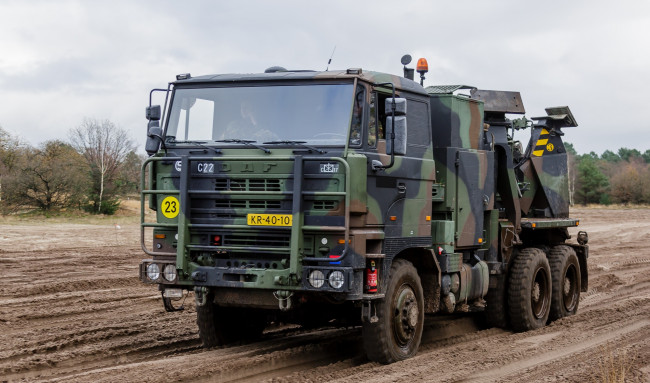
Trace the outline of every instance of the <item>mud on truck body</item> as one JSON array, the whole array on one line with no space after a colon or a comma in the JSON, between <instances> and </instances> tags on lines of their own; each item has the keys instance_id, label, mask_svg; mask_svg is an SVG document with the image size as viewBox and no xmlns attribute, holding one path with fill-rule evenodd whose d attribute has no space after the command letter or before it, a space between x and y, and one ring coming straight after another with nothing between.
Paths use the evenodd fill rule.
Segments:
<instances>
[{"instance_id":1,"label":"mud on truck body","mask_svg":"<svg viewBox=\"0 0 650 383\"><path fill-rule=\"evenodd\" d=\"M271 69L264 73L204 76L179 75L165 90L165 106L148 106L149 131L146 150L151 154L143 166L141 242L148 259L141 261L140 280L158 285L168 312L176 309L174 301L194 291L200 339L207 348L258 337L271 321L294 322L310 328L327 324L361 325L365 350L370 359L386 364L414 356L420 343L425 314L482 310L489 324L525 332L577 311L580 293L587 290L587 233L579 232L578 243L570 243L568 229L580 223L569 216L567 158L562 141L562 128L577 125L568 107L548 108L545 117L510 119L509 115L525 113L519 92L489 91L463 86L422 87L405 71L405 77L355 69L321 72ZM532 133L526 149L512 137L516 131L528 128ZM155 211L155 219L146 219L145 206Z\"/></svg>"}]
</instances>

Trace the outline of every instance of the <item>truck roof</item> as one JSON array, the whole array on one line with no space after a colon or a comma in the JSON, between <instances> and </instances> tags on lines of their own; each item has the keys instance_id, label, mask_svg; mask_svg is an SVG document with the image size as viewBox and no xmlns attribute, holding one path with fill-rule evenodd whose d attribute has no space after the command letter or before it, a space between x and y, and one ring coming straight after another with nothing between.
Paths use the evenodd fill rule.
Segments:
<instances>
[{"instance_id":1,"label":"truck roof","mask_svg":"<svg viewBox=\"0 0 650 383\"><path fill-rule=\"evenodd\" d=\"M391 82L399 89L421 94L426 95L428 94L421 85L414 81L398 76L380 72L366 71L359 69L354 69L352 74L350 70L336 70L319 72L317 71L282 71L270 73L226 74L217 74L200 76L174 81L175 85L199 83L230 83L249 82L272 81L294 81L320 79L326 80L347 79L352 79L357 78L361 80L376 84Z\"/></svg>"}]
</instances>

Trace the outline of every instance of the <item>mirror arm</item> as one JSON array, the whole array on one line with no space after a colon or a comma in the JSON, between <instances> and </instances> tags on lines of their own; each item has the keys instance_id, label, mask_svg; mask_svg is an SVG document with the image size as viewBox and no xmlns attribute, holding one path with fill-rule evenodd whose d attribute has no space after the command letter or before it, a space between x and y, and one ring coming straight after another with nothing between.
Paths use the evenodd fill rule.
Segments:
<instances>
[{"instance_id":1,"label":"mirror arm","mask_svg":"<svg viewBox=\"0 0 650 383\"><path fill-rule=\"evenodd\" d=\"M372 161L371 166L373 171L384 170L390 168L394 165L395 155L395 146L394 148L395 140L395 131L394 127L396 103L395 100L395 86L391 81L386 83L382 83L374 84L373 87L384 86L390 86L392 93L391 115L392 117L391 122L392 124L390 141L391 139L391 158L389 164L387 165L378 164L379 161Z\"/></svg>"}]
</instances>

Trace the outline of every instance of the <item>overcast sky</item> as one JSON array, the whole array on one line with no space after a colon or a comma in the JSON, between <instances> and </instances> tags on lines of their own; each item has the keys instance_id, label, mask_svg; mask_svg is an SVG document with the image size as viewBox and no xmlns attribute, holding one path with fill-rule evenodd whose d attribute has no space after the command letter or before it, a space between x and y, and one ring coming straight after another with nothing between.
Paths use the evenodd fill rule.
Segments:
<instances>
[{"instance_id":1,"label":"overcast sky","mask_svg":"<svg viewBox=\"0 0 650 383\"><path fill-rule=\"evenodd\" d=\"M34 145L50 139L68 139L68 130L81 124L84 117L110 120L129 132L142 149L147 125L143 114L151 88L163 87L179 73L203 74L260 72L273 64L293 69L324 70L332 50L336 47L330 70L353 67L401 74L400 57L406 53L428 59L430 71L424 84L467 84L483 89L520 90L528 117L545 116L544 107L569 105L580 127L565 129L566 138L581 153L626 147L642 150L650 149L650 128L647 95L650 84L650 1L524 1L520 0L396 1L243 1L58 1L0 0L0 126ZM529 133L519 133L517 137L525 142Z\"/></svg>"}]
</instances>

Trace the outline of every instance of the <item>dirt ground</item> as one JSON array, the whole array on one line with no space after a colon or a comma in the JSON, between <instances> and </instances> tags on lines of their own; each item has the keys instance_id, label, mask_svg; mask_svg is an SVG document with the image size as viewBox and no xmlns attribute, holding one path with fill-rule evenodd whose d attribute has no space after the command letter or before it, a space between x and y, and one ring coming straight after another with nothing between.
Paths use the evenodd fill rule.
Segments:
<instances>
[{"instance_id":1,"label":"dirt ground","mask_svg":"<svg viewBox=\"0 0 650 383\"><path fill-rule=\"evenodd\" d=\"M582 295L578 314L555 322L540 330L523 333L481 327L476 316L466 315L433 317L428 319L421 348L414 358L387 366L369 362L362 352L359 328L305 331L298 327L268 329L260 342L209 350L200 347L195 319L196 314L192 294L186 299L184 312L165 313L157 287L143 284L138 280L138 264L144 256L139 246L139 230L136 224L113 225L50 223L0 223L0 372L0 381L105 382L184 381L229 382L349 382L601 382L601 370L627 369L626 382L650 382L650 256L647 248L650 235L650 209L574 209L571 215L582 219L580 229L588 231L590 237L589 290Z\"/></svg>"}]
</instances>

